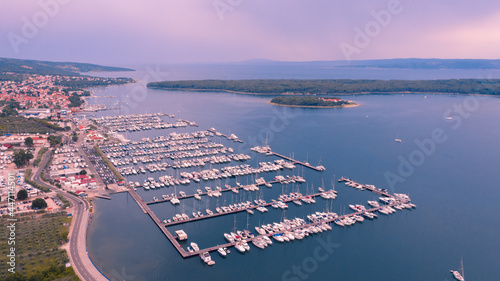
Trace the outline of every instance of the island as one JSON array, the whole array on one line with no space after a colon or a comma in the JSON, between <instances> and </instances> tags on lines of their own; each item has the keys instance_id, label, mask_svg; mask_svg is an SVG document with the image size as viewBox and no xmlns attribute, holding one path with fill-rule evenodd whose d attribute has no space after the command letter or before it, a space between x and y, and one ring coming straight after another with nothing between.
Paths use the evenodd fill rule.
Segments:
<instances>
[{"instance_id":1,"label":"island","mask_svg":"<svg viewBox=\"0 0 500 281\"><path fill-rule=\"evenodd\" d=\"M180 91L199 91L224 92L244 94L271 95L334 95L373 94L410 93L431 93L454 94L466 94L499 95L500 91L500 79L457 79L435 80L367 80L363 79L359 80L343 79L253 79L249 80L197 80L167 81L148 83L147 88L156 89Z\"/></svg>"},{"instance_id":2,"label":"island","mask_svg":"<svg viewBox=\"0 0 500 281\"><path fill-rule=\"evenodd\" d=\"M297 107L320 108L350 107L358 106L358 104L352 101L344 100L334 97L324 97L298 96L278 96L280 97L275 97L268 103L275 105L282 106Z\"/></svg>"}]
</instances>

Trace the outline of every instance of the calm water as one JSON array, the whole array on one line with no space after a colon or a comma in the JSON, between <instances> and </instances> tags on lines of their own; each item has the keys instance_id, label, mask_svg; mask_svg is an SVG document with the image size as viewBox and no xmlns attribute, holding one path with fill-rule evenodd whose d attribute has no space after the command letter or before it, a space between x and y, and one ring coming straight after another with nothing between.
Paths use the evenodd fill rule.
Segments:
<instances>
[{"instance_id":1,"label":"calm water","mask_svg":"<svg viewBox=\"0 0 500 281\"><path fill-rule=\"evenodd\" d=\"M205 266L198 257L183 260L154 223L141 212L131 197L126 194L113 195L113 200L95 200L96 210L88 234L89 254L98 268L112 280L400 280L452 280L449 269L458 269L463 255L467 280L497 280L500 273L498 262L500 221L497 217L500 196L498 168L500 164L500 115L500 99L437 95L380 95L347 97L363 105L355 108L335 109L308 109L275 107L266 103L270 98L219 93L193 93L146 90L138 84L96 89L97 95L118 97L90 100L97 103L123 104L121 113L163 112L176 114L176 117L196 121L201 127L179 130L189 131L214 127L220 131L237 135L246 143L242 145L220 140L225 144L253 157L248 163L254 167L260 161L273 161L272 157L261 156L248 152L251 146L267 141L274 151L316 164L320 163L328 169L321 173L299 168L287 173L301 174L307 179L307 184L263 188L262 197L269 199L298 188L304 193L323 184L329 188L333 178L349 177L363 183L390 188L386 179L387 173L402 176L390 191L410 194L417 208L357 224L349 228L333 227L332 231L314 235L299 241L273 245L263 250L251 246L250 252L243 255L234 250L226 259L213 252L214 267ZM269 213L250 216L243 213L172 227L171 231L181 228L202 248L225 243L221 233L231 231L235 225L239 229L280 220L283 216L291 218L330 208L337 213L348 212L348 204L365 204L376 197L371 193L336 184L339 195L332 205L320 197L314 205L290 206L286 213L270 208ZM258 194L241 192L237 195L227 194L218 199L188 200L175 208L169 203L152 205L152 210L162 219L184 211L188 213L242 200L254 199ZM174 79L223 78L265 78L269 71L221 69L214 73L205 73L201 70L190 72L183 68L169 71ZM425 155L414 142L433 138L433 130L440 130L445 140L436 144L434 150ZM164 189L147 191L137 190L146 201L174 191ZM128 138L137 140L145 136L166 135L173 130L128 133ZM399 78L411 74L395 70L391 73L368 74L366 78ZM413 173L398 173L398 165L413 156ZM301 75L290 70L273 74L268 77L313 78L308 74ZM452 120L444 120L444 114L465 103L463 115L451 112ZM183 188L188 194L211 183L199 186L195 183ZM144 71L132 73L135 78L148 80ZM328 242L333 243L331 253L320 247ZM98 115L121 114L119 110L98 113ZM317 75L320 79L333 74L327 71ZM242 183L253 181L250 177L237 179ZM134 176L131 180L141 182L144 176ZM394 138L403 138L403 143L395 143ZM145 174L158 178L160 173ZM267 180L276 174L264 174ZM226 182L234 186L235 179ZM478 73L468 72L470 78ZM321 257L315 256L317 247ZM301 267L300 272L294 271L297 266Z\"/></svg>"}]
</instances>

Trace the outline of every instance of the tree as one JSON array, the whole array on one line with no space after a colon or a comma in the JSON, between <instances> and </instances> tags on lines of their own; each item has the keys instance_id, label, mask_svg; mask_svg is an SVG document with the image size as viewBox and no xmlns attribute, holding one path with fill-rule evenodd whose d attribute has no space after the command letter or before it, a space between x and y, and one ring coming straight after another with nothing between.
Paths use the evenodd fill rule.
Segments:
<instances>
[{"instance_id":1,"label":"tree","mask_svg":"<svg viewBox=\"0 0 500 281\"><path fill-rule=\"evenodd\" d=\"M33 154L29 151L25 151L24 149L20 149L20 150L15 151L13 157L13 161L17 168L19 168L29 163L29 161L33 158L34 158Z\"/></svg>"},{"instance_id":2,"label":"tree","mask_svg":"<svg viewBox=\"0 0 500 281\"><path fill-rule=\"evenodd\" d=\"M88 172L84 169L82 169L79 173L79 175L86 175L87 173Z\"/></svg>"},{"instance_id":3,"label":"tree","mask_svg":"<svg viewBox=\"0 0 500 281\"><path fill-rule=\"evenodd\" d=\"M32 205L33 210L35 208L43 209L43 208L47 207L47 205L46 201L42 198L35 198L37 199L33 200Z\"/></svg>"},{"instance_id":4,"label":"tree","mask_svg":"<svg viewBox=\"0 0 500 281\"><path fill-rule=\"evenodd\" d=\"M33 146L34 143L32 138L31 137L27 137L24 142L26 146L31 146L29 147Z\"/></svg>"},{"instance_id":5,"label":"tree","mask_svg":"<svg viewBox=\"0 0 500 281\"><path fill-rule=\"evenodd\" d=\"M17 199L21 201L26 199L28 198L28 194L26 190L24 189L22 189L18 191L17 195Z\"/></svg>"},{"instance_id":6,"label":"tree","mask_svg":"<svg viewBox=\"0 0 500 281\"><path fill-rule=\"evenodd\" d=\"M58 135L57 136L55 135L51 135L47 138L49 142L51 147L52 147L56 146L62 142L62 136Z\"/></svg>"}]
</instances>

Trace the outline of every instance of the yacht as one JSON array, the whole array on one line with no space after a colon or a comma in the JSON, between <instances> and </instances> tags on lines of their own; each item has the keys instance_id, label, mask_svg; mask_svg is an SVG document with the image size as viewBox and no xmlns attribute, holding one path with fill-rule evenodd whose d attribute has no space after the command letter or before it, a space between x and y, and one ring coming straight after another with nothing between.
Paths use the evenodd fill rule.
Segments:
<instances>
[{"instance_id":1,"label":"yacht","mask_svg":"<svg viewBox=\"0 0 500 281\"><path fill-rule=\"evenodd\" d=\"M217 250L220 255L224 257L228 256L227 255L227 248L220 248Z\"/></svg>"},{"instance_id":2,"label":"yacht","mask_svg":"<svg viewBox=\"0 0 500 281\"><path fill-rule=\"evenodd\" d=\"M198 246L195 242L191 242L190 245L195 251L199 251L199 247Z\"/></svg>"},{"instance_id":3,"label":"yacht","mask_svg":"<svg viewBox=\"0 0 500 281\"><path fill-rule=\"evenodd\" d=\"M215 262L211 260L211 257L209 253L208 252L204 252L200 254L200 257L206 264L211 265L215 264Z\"/></svg>"},{"instance_id":4,"label":"yacht","mask_svg":"<svg viewBox=\"0 0 500 281\"><path fill-rule=\"evenodd\" d=\"M236 251L237 249L240 253L244 253L245 252L245 248L239 243L236 243L235 245Z\"/></svg>"},{"instance_id":5,"label":"yacht","mask_svg":"<svg viewBox=\"0 0 500 281\"><path fill-rule=\"evenodd\" d=\"M456 280L462 281L466 280L464 279L463 264L463 260L461 260L461 273L458 271L450 270L450 271L453 275Z\"/></svg>"}]
</instances>

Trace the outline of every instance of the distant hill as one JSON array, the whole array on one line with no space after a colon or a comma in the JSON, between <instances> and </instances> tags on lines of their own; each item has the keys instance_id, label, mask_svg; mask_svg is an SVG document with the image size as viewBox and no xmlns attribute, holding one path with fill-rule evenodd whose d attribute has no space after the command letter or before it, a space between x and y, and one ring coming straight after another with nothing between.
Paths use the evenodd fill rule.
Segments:
<instances>
[{"instance_id":1,"label":"distant hill","mask_svg":"<svg viewBox=\"0 0 500 281\"><path fill-rule=\"evenodd\" d=\"M314 67L344 67L367 68L394 68L417 69L500 69L500 60L478 59L439 59L399 58L397 59L363 60L356 60L346 61L342 60L326 61L307 61L303 62L283 61L275 61L262 59L250 60L241 62L239 63L258 64L273 64L296 65L300 65Z\"/></svg>"},{"instance_id":2,"label":"distant hill","mask_svg":"<svg viewBox=\"0 0 500 281\"><path fill-rule=\"evenodd\" d=\"M474 59L390 59L388 60L376 60L358 61L351 66L357 67L382 68L400 68L423 69L500 69L500 60Z\"/></svg>"},{"instance_id":3,"label":"distant hill","mask_svg":"<svg viewBox=\"0 0 500 281\"><path fill-rule=\"evenodd\" d=\"M136 71L131 69L116 67L104 66L86 63L66 62L53 62L47 61L29 60L5 58L0 58L0 72L11 72L21 74L40 74L63 75L77 75L82 72L97 71L103 72L122 71Z\"/></svg>"}]
</instances>

